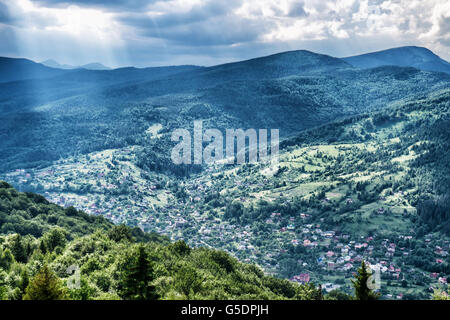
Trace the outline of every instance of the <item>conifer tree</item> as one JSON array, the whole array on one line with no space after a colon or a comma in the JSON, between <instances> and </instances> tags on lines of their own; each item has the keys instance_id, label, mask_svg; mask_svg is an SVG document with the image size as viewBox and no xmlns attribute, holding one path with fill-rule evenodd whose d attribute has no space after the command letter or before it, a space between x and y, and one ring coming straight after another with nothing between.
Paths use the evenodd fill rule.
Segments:
<instances>
[{"instance_id":1,"label":"conifer tree","mask_svg":"<svg viewBox=\"0 0 450 320\"><path fill-rule=\"evenodd\" d=\"M23 242L22 237L18 234L16 235L15 235L12 242L11 251L14 256L16 261L19 262L26 263L27 261L27 255L26 248Z\"/></svg>"},{"instance_id":2,"label":"conifer tree","mask_svg":"<svg viewBox=\"0 0 450 320\"><path fill-rule=\"evenodd\" d=\"M368 286L368 282L371 275L368 271L365 262L366 261L362 261L361 266L357 271L357 273L355 276L356 280L351 280L355 291L355 298L358 300L377 300L381 295L372 291Z\"/></svg>"},{"instance_id":3,"label":"conifer tree","mask_svg":"<svg viewBox=\"0 0 450 320\"><path fill-rule=\"evenodd\" d=\"M29 284L29 278L28 273L26 269L23 269L20 275L20 279L18 283L18 287L20 291L20 294L19 299L21 299L25 293L27 288Z\"/></svg>"},{"instance_id":4,"label":"conifer tree","mask_svg":"<svg viewBox=\"0 0 450 320\"><path fill-rule=\"evenodd\" d=\"M4 270L8 271L15 260L13 254L12 254L10 249L6 248L8 249L3 250L3 253L0 248L0 268L4 269Z\"/></svg>"},{"instance_id":5,"label":"conifer tree","mask_svg":"<svg viewBox=\"0 0 450 320\"><path fill-rule=\"evenodd\" d=\"M119 294L123 299L136 300L156 300L158 297L155 286L150 285L154 278L153 277L153 267L144 246L140 245L137 249L135 255L128 257L127 261L124 265L118 289Z\"/></svg>"},{"instance_id":6,"label":"conifer tree","mask_svg":"<svg viewBox=\"0 0 450 320\"><path fill-rule=\"evenodd\" d=\"M61 300L66 299L66 292L63 286L61 281L53 272L47 265L44 265L30 282L25 291L25 296L22 298L25 300Z\"/></svg>"},{"instance_id":7,"label":"conifer tree","mask_svg":"<svg viewBox=\"0 0 450 320\"><path fill-rule=\"evenodd\" d=\"M2 300L6 299L7 288L6 279L7 273L0 268L0 300Z\"/></svg>"}]
</instances>

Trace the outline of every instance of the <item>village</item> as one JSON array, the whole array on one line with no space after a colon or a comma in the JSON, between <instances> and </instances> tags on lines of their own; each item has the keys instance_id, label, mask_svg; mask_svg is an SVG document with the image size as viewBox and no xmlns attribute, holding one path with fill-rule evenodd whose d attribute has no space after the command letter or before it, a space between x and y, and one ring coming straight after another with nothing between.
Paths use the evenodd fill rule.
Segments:
<instances>
[{"instance_id":1,"label":"village","mask_svg":"<svg viewBox=\"0 0 450 320\"><path fill-rule=\"evenodd\" d=\"M431 290L435 287L448 285L446 275L438 272L427 273L406 263L413 250L404 244L413 239L414 234L405 234L394 238L384 238L376 234L366 237L360 237L324 228L322 223L311 223L311 213L301 212L289 218L275 211L261 224L243 225L222 219L223 212L206 204L205 195L216 187L210 176L217 173L214 168L208 169L208 173L189 180L181 180L175 184L162 174L144 172L133 164L133 150L128 148L103 151L74 159L67 159L48 168L33 170L19 169L1 177L23 191L34 191L42 194L50 201L64 207L72 206L93 215L103 215L116 224L125 224L138 227L147 232L156 232L176 240L183 239L193 247L204 246L225 250L243 262L256 263L269 274L282 275L300 283L321 283L326 291L350 288L350 279L364 260L370 264L379 266L383 283L388 284L389 290L383 291L387 299L402 299L401 289L405 286L414 287L414 283L419 283ZM431 234L426 241L426 249L432 252L436 265L449 262L449 240L435 237ZM233 176L228 183L241 190L264 186L260 181L248 182ZM301 259L292 262L291 256L301 255ZM250 199L241 195L239 200L244 203ZM184 192L182 197L176 194L181 188ZM291 261L287 267L282 262L287 260Z\"/></svg>"}]
</instances>

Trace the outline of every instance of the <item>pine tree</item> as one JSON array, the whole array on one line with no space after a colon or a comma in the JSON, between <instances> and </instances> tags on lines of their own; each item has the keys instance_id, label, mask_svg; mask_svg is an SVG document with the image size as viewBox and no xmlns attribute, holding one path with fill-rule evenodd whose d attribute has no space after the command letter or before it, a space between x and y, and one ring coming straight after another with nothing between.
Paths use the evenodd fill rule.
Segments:
<instances>
[{"instance_id":1,"label":"pine tree","mask_svg":"<svg viewBox=\"0 0 450 320\"><path fill-rule=\"evenodd\" d=\"M7 248L2 252L0 247L0 268L5 270L8 271L15 260L13 255L10 249Z\"/></svg>"},{"instance_id":2,"label":"pine tree","mask_svg":"<svg viewBox=\"0 0 450 320\"><path fill-rule=\"evenodd\" d=\"M19 299L22 299L23 295L24 295L29 284L29 278L28 273L26 269L23 269L20 275L20 278L18 283L18 287L20 291L20 294Z\"/></svg>"},{"instance_id":3,"label":"pine tree","mask_svg":"<svg viewBox=\"0 0 450 320\"><path fill-rule=\"evenodd\" d=\"M14 236L11 247L11 251L14 256L16 261L19 262L26 263L27 261L27 255L26 248L23 242L22 237L18 234Z\"/></svg>"},{"instance_id":4,"label":"pine tree","mask_svg":"<svg viewBox=\"0 0 450 320\"><path fill-rule=\"evenodd\" d=\"M368 271L366 266L365 261L362 261L361 266L357 271L358 272L355 276L356 280L352 280L352 283L355 290L355 296L357 300L377 300L381 294L374 292L369 288L367 284L371 275Z\"/></svg>"},{"instance_id":5,"label":"pine tree","mask_svg":"<svg viewBox=\"0 0 450 320\"><path fill-rule=\"evenodd\" d=\"M0 300L2 300L6 299L7 291L7 286L6 279L7 273L0 268Z\"/></svg>"},{"instance_id":6,"label":"pine tree","mask_svg":"<svg viewBox=\"0 0 450 320\"><path fill-rule=\"evenodd\" d=\"M140 245L137 249L136 255L129 257L127 263L125 263L118 289L119 294L123 299L136 300L156 300L158 297L155 287L151 285L153 278L153 268L144 246Z\"/></svg>"},{"instance_id":7,"label":"pine tree","mask_svg":"<svg viewBox=\"0 0 450 320\"><path fill-rule=\"evenodd\" d=\"M31 280L25 291L25 296L22 298L25 300L61 300L66 299L66 292L63 287L61 281L50 269L47 265L44 265L39 271L35 277Z\"/></svg>"},{"instance_id":8,"label":"pine tree","mask_svg":"<svg viewBox=\"0 0 450 320\"><path fill-rule=\"evenodd\" d=\"M42 254L46 254L47 253L47 249L44 241L42 240L41 239L39 246L39 248Z\"/></svg>"}]
</instances>

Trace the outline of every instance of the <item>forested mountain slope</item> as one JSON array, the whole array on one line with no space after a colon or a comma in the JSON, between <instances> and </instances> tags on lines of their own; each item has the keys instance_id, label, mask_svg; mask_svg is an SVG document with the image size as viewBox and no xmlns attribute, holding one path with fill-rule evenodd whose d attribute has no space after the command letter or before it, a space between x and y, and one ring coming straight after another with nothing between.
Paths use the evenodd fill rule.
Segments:
<instances>
[{"instance_id":1,"label":"forested mountain slope","mask_svg":"<svg viewBox=\"0 0 450 320\"><path fill-rule=\"evenodd\" d=\"M351 57L343 58L343 60L356 67L361 68L371 68L389 65L407 67L412 67L423 70L450 73L450 63L442 59L431 51L422 47L409 46L407 47L400 47Z\"/></svg>"},{"instance_id":2,"label":"forested mountain slope","mask_svg":"<svg viewBox=\"0 0 450 320\"><path fill-rule=\"evenodd\" d=\"M396 100L420 93L424 93L448 87L450 82L450 75L421 71L411 68L393 67L381 67L364 71L353 68L342 60L305 51L293 51L262 58L207 68L189 67L176 67L141 69L126 68L106 71L74 70L66 74L37 82L31 80L0 84L0 121L5 124L0 129L0 171L46 165L59 158L101 150L136 145L146 147L151 162L153 156L162 157L161 163L166 163L165 157L149 139L146 130L153 125L161 123L163 138L158 144L163 146L165 151L170 150L169 132L180 127L191 128L194 119L205 119L205 126L220 128L278 128L283 137L344 117L381 108Z\"/></svg>"},{"instance_id":3,"label":"forested mountain slope","mask_svg":"<svg viewBox=\"0 0 450 320\"><path fill-rule=\"evenodd\" d=\"M49 217L36 215L12 200L3 212L14 212L14 216L2 215L4 232L31 233L38 237L61 219L64 227L72 227L81 235L75 224L83 225L95 216L104 216L117 224L126 224L137 230L154 231L176 240L184 239L190 246L219 248L227 251L242 261L256 263L267 272L290 278L301 275L325 286L327 291L337 287L348 292L352 289L349 280L362 259L383 266L383 296L389 298L400 293L409 298L429 298L429 287L443 286L449 274L449 157L449 94L450 75L408 67L384 66L362 70L334 58L303 51L296 51L247 61L206 68L186 67L151 70L74 71L42 82L22 81L1 84L0 170L2 178L21 190L38 192L54 203L83 210L91 216L79 215L80 223L72 220L73 209L65 209L60 218L53 217L58 210L50 204L43 204L43 212L50 212ZM282 138L280 164L274 167L262 163L238 166L177 166L170 160L172 131L177 128L192 129L193 120L204 120L204 128L278 128ZM95 220L108 231L106 220Z\"/></svg>"},{"instance_id":4,"label":"forested mountain slope","mask_svg":"<svg viewBox=\"0 0 450 320\"><path fill-rule=\"evenodd\" d=\"M287 299L316 299L320 297L319 291L312 285L301 286L287 281L267 276L256 266L239 263L236 259L223 252L203 248L191 249L183 242L168 243L163 237L143 233L124 226L112 226L103 218L89 216L72 208L66 209L50 204L40 195L19 193L4 182L0 182L0 287L0 299L83 299Z\"/></svg>"}]
</instances>

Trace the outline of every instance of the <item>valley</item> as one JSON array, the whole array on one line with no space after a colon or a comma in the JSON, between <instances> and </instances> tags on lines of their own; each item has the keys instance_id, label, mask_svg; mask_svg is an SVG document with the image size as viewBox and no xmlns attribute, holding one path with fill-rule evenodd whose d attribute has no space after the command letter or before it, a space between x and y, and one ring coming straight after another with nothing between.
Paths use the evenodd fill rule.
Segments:
<instances>
[{"instance_id":1,"label":"valley","mask_svg":"<svg viewBox=\"0 0 450 320\"><path fill-rule=\"evenodd\" d=\"M125 224L168 236L173 240L184 239L190 246L219 248L228 252L245 262L256 263L267 272L284 277L312 281L326 284L325 290L330 291L337 288L350 292L350 278L362 259L381 266L384 292L386 298L407 296L424 298L428 293L428 286L443 286L448 273L449 237L427 228L417 229L417 199L424 196L430 181L414 180L414 172L423 168L414 164L427 153L417 148L434 140L431 136L425 140L416 134L420 127L410 125L425 119L439 121L448 115L450 91L446 90L426 97L420 101L405 101L383 112L359 116L341 123L331 124L304 134L310 136L329 131L324 137L304 138L305 143L296 144L302 136L282 141L279 164L274 167L269 164L213 165L206 167L199 173L183 178L143 169L136 165L136 157L143 149L138 146L106 150L57 161L54 165L36 170L17 170L0 177L23 190L41 193L53 202L66 207L73 206L92 215L103 215L116 224ZM416 250L426 249L430 259L425 264L414 259ZM330 143L330 135L338 139ZM411 134L409 142L403 140Z\"/></svg>"},{"instance_id":2,"label":"valley","mask_svg":"<svg viewBox=\"0 0 450 320\"><path fill-rule=\"evenodd\" d=\"M166 236L173 241L182 240L194 248L204 247L224 250L241 261L258 265L268 274L298 282L321 284L326 293L336 289L350 294L352 289L350 280L363 259L381 268L381 293L384 299L428 299L435 288L445 289L450 272L449 139L450 76L445 73L426 71L406 66L379 66L369 69L359 69L340 59L304 51L296 51L235 63L212 67L173 67L176 69L120 70L127 76L119 80L108 71L79 71L36 83L30 80L0 84L0 110L4 111L0 119L7 126L0 128L0 177L21 191L39 193L52 202L67 208L74 207L93 216L105 217L115 223ZM169 138L175 128L192 129L192 122L200 118L208 128L279 128L281 137L280 158L278 165L265 164L177 166L170 161L170 151L174 144Z\"/></svg>"}]
</instances>

